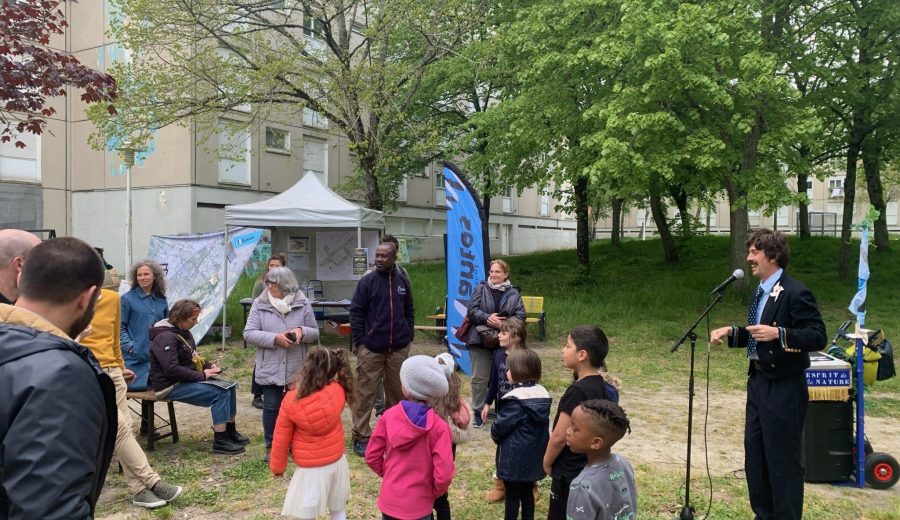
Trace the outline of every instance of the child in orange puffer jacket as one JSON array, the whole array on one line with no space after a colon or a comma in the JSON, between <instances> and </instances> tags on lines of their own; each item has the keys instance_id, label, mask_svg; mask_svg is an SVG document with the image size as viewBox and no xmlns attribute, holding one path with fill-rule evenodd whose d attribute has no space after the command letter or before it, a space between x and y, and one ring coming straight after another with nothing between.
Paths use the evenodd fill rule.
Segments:
<instances>
[{"instance_id":1,"label":"child in orange puffer jacket","mask_svg":"<svg viewBox=\"0 0 900 520\"><path fill-rule=\"evenodd\" d=\"M281 515L301 519L314 519L327 513L332 520L345 520L347 503L350 490L349 467L344 453L345 447L341 413L345 404L353 401L354 385L350 362L345 351L322 348L311 348L301 369L294 382L295 389L284 398L277 419L270 458L270 469L276 478L281 477L286 469L288 451L297 466L287 492Z\"/></svg>"}]
</instances>

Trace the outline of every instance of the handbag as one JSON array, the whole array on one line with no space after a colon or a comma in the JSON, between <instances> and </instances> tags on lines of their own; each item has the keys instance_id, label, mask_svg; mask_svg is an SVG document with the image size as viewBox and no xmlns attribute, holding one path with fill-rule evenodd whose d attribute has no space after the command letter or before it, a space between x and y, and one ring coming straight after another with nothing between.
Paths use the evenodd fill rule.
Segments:
<instances>
[{"instance_id":1,"label":"handbag","mask_svg":"<svg viewBox=\"0 0 900 520\"><path fill-rule=\"evenodd\" d=\"M206 359L202 356L189 344L185 338L180 335L176 334L183 344L191 350L192 356L191 360L193 364L195 370L199 372L203 372L206 367Z\"/></svg>"},{"instance_id":2,"label":"handbag","mask_svg":"<svg viewBox=\"0 0 900 520\"><path fill-rule=\"evenodd\" d=\"M463 342L467 342L472 323L468 315L466 315L462 323L456 330L454 336L459 340Z\"/></svg>"},{"instance_id":3,"label":"handbag","mask_svg":"<svg viewBox=\"0 0 900 520\"><path fill-rule=\"evenodd\" d=\"M476 325L476 330L480 337L485 348L494 349L499 347L499 330L486 325Z\"/></svg>"}]
</instances>

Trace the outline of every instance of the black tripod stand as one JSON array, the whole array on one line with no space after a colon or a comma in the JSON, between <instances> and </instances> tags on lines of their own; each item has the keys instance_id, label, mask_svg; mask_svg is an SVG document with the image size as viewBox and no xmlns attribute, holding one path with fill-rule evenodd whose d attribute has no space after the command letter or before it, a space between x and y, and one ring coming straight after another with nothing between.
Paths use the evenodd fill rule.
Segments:
<instances>
[{"instance_id":1,"label":"black tripod stand","mask_svg":"<svg viewBox=\"0 0 900 520\"><path fill-rule=\"evenodd\" d=\"M692 439L693 400L695 393L695 380L694 376L695 358L695 349L697 336L694 330L699 323L708 315L711 310L723 297L722 291L716 291L714 299L697 319L673 346L669 352L674 353L688 338L690 341L690 361L689 384L689 404L687 438L687 460L685 482L685 494L684 505L679 516L679 520L694 520L694 511L690 501L691 444Z\"/></svg>"}]
</instances>

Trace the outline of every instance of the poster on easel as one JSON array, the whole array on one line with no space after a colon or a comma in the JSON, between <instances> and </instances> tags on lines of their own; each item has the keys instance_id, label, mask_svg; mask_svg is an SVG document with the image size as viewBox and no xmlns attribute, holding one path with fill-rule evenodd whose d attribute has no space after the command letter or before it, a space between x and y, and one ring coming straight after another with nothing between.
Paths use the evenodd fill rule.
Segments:
<instances>
[{"instance_id":1,"label":"poster on easel","mask_svg":"<svg viewBox=\"0 0 900 520\"><path fill-rule=\"evenodd\" d=\"M355 248L353 254L353 276L361 276L365 274L368 269L368 248Z\"/></svg>"}]
</instances>

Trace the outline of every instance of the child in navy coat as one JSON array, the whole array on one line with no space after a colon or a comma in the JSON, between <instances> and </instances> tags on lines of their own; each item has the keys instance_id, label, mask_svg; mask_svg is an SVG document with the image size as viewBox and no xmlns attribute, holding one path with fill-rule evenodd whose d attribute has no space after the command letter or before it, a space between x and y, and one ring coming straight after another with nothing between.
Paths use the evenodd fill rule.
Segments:
<instances>
[{"instance_id":1,"label":"child in navy coat","mask_svg":"<svg viewBox=\"0 0 900 520\"><path fill-rule=\"evenodd\" d=\"M491 428L491 437L498 446L496 454L497 474L505 485L505 520L518 520L521 504L522 520L534 520L534 496L532 491L535 483L546 476L541 463L549 438L549 419L551 399L546 389L537 383L541 376L541 360L534 351L526 349L513 350L507 359L507 378L513 388L502 397L503 404L499 408L497 418Z\"/></svg>"}]
</instances>

